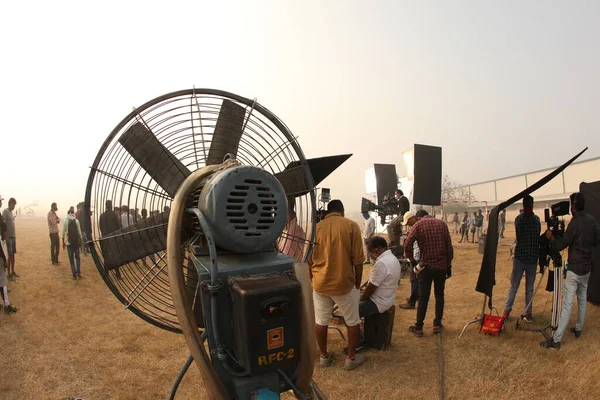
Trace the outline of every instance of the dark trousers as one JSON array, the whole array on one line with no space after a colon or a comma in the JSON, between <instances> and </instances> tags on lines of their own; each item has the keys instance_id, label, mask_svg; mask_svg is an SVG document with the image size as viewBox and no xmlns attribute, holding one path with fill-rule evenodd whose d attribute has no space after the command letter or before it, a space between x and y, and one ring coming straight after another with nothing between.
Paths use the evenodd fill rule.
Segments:
<instances>
[{"instance_id":1,"label":"dark trousers","mask_svg":"<svg viewBox=\"0 0 600 400\"><path fill-rule=\"evenodd\" d=\"M50 236L51 246L51 255L52 263L58 263L60 248L60 242L58 233L50 233L49 236Z\"/></svg>"},{"instance_id":2,"label":"dark trousers","mask_svg":"<svg viewBox=\"0 0 600 400\"><path fill-rule=\"evenodd\" d=\"M441 325L444 307L444 291L446 276L446 270L439 270L430 268L426 268L418 275L418 281L419 299L417 309L417 320L415 327L419 329L422 329L427 310L428 302L430 297L432 282L434 286L435 306L435 318L432 325L436 326Z\"/></svg>"},{"instance_id":3,"label":"dark trousers","mask_svg":"<svg viewBox=\"0 0 600 400\"><path fill-rule=\"evenodd\" d=\"M461 237L460 242L462 242L464 238L467 242L469 242L468 238L468 234L469 230L468 228L462 228L461 231Z\"/></svg>"},{"instance_id":4,"label":"dark trousers","mask_svg":"<svg viewBox=\"0 0 600 400\"><path fill-rule=\"evenodd\" d=\"M409 299L407 303L413 306L417 303L419 297L418 295L419 291L419 287L418 280L416 277L415 279L411 279L410 284L411 282L411 294ZM411 270L411 274L412 276L412 272Z\"/></svg>"},{"instance_id":5,"label":"dark trousers","mask_svg":"<svg viewBox=\"0 0 600 400\"><path fill-rule=\"evenodd\" d=\"M359 304L359 316L361 319L365 317L379 313L377 306L371 299L366 299L368 300L362 301Z\"/></svg>"}]
</instances>

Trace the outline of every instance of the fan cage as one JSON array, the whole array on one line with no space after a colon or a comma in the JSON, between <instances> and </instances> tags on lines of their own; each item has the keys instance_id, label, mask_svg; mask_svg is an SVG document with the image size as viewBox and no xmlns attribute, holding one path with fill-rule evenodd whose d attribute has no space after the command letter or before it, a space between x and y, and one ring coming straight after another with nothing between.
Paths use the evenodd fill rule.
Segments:
<instances>
[{"instance_id":1,"label":"fan cage","mask_svg":"<svg viewBox=\"0 0 600 400\"><path fill-rule=\"evenodd\" d=\"M295 198L296 223L288 224L277 242L277 248L304 262L310 254L314 237L315 193L311 175L303 153L289 129L275 115L255 101L222 91L207 89L191 89L164 95L148 102L130 113L112 132L104 143L90 171L85 200L88 222L86 229L91 252L99 272L114 295L131 311L146 321L169 331L181 332L172 299L167 272L166 249L114 269L106 269L101 247L100 219L105 210L106 201L111 200L113 208L127 206L131 216L119 215L119 221L136 223L143 219L169 210L172 198L144 169L119 142L119 138L135 123L142 122L165 147L191 172L205 166L222 102L227 99L245 108L244 125L236 157L241 164L257 166L273 174L283 171L292 162L299 161L305 171L306 186L313 189ZM184 250L184 276L188 276L188 266L193 264Z\"/></svg>"}]
</instances>

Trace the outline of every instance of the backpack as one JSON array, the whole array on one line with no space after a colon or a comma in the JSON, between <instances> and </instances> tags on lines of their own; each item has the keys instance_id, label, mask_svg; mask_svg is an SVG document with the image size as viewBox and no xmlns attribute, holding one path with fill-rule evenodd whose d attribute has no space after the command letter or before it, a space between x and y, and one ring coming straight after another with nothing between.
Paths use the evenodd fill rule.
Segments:
<instances>
[{"instance_id":1,"label":"backpack","mask_svg":"<svg viewBox=\"0 0 600 400\"><path fill-rule=\"evenodd\" d=\"M81 244L81 240L77 226L77 220L75 219L70 219L68 225L68 232L69 244L72 246L79 247Z\"/></svg>"}]
</instances>

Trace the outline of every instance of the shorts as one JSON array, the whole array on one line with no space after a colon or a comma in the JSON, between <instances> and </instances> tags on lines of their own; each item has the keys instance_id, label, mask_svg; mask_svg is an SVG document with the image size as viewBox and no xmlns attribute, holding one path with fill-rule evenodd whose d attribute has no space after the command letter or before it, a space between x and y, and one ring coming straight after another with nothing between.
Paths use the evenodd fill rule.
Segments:
<instances>
[{"instance_id":1,"label":"shorts","mask_svg":"<svg viewBox=\"0 0 600 400\"><path fill-rule=\"evenodd\" d=\"M343 316L347 326L355 326L360 324L359 309L360 291L354 287L348 294L332 296L313 292L313 296L316 324L323 326L328 326L331 317L333 312L334 305L337 304L339 309Z\"/></svg>"},{"instance_id":2,"label":"shorts","mask_svg":"<svg viewBox=\"0 0 600 400\"><path fill-rule=\"evenodd\" d=\"M6 239L6 243L8 255L13 255L17 253L16 246L16 237L9 237Z\"/></svg>"}]
</instances>

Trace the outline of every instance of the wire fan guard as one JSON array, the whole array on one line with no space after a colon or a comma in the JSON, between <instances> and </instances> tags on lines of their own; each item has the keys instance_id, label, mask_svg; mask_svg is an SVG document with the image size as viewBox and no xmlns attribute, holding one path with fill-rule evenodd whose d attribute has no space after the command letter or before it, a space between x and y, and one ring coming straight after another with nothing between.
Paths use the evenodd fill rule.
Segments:
<instances>
[{"instance_id":1,"label":"wire fan guard","mask_svg":"<svg viewBox=\"0 0 600 400\"><path fill-rule=\"evenodd\" d=\"M277 243L280 249L302 262L309 254L314 233L315 196L313 178L301 148L284 123L257 102L227 92L209 89L189 89L164 95L150 101L130 113L111 133L102 146L91 168L86 191L86 208L95 212L88 215L87 236L97 269L112 292L127 308L143 319L166 330L180 332L179 322L172 301L166 265L166 230L171 202L180 184L195 170L204 166L219 164L232 155L242 165L259 167L274 175L283 186L288 200L288 210L295 208L295 220L288 223ZM197 237L199 225L192 220L182 234L184 249ZM106 201L111 201L113 207L127 206L129 213L114 215L106 211ZM183 267L185 277L191 264L186 251ZM190 199L190 204L197 204L199 190ZM261 183L255 183L256 190L260 191ZM264 217L266 227L271 219ZM267 195L263 201L270 201Z\"/></svg>"}]
</instances>

